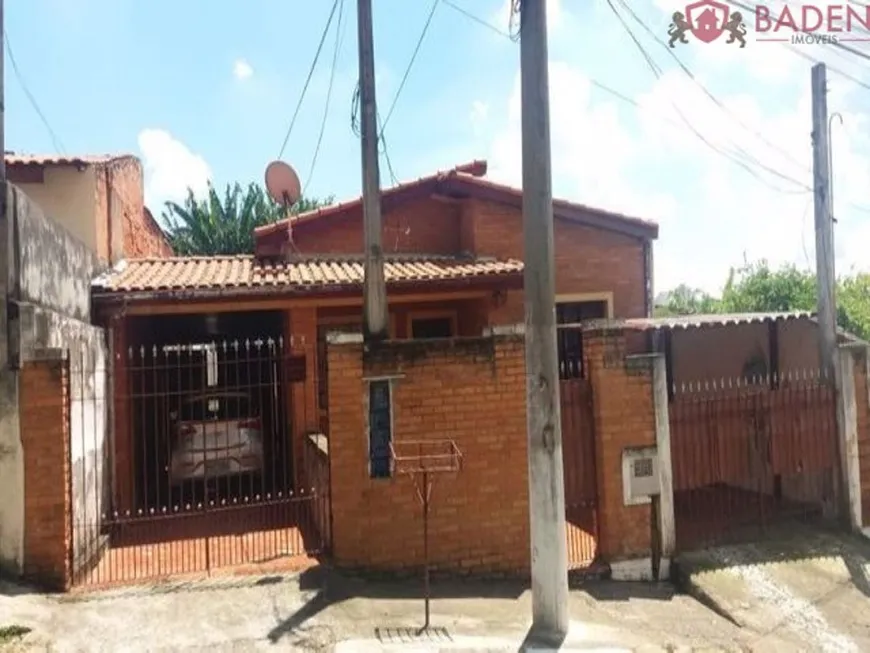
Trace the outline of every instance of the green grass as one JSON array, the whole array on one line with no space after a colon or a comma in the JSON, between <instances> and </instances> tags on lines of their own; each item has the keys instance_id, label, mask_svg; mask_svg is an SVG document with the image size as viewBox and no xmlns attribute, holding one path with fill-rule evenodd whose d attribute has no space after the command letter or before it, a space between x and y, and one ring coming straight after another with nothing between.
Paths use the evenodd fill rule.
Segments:
<instances>
[{"instance_id":1,"label":"green grass","mask_svg":"<svg viewBox=\"0 0 870 653\"><path fill-rule=\"evenodd\" d=\"M31 632L30 628L18 625L10 625L8 626L0 626L0 644L9 642L13 640L24 636Z\"/></svg>"}]
</instances>

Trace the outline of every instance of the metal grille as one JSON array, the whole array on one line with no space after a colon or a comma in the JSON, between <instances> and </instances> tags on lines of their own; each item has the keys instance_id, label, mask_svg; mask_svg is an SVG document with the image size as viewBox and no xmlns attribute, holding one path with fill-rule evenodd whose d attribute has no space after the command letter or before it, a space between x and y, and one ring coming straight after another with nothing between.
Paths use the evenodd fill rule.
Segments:
<instances>
[{"instance_id":1,"label":"metal grille","mask_svg":"<svg viewBox=\"0 0 870 653\"><path fill-rule=\"evenodd\" d=\"M282 338L268 338L137 346L115 356L115 368L72 363L71 438L82 442L73 448L73 500L74 582L80 585L99 585L212 572L285 568L311 563L307 557L324 552L329 542L328 449L303 432L292 433L293 421L306 423L315 406L315 383L304 383L312 367L310 351L286 347Z\"/></svg>"},{"instance_id":2,"label":"metal grille","mask_svg":"<svg viewBox=\"0 0 870 653\"><path fill-rule=\"evenodd\" d=\"M814 520L829 514L834 504L836 464L836 434L834 393L817 371L770 378L717 380L685 385L674 389L674 399L670 405L670 423L677 543L682 550L755 538L774 525L792 520Z\"/></svg>"},{"instance_id":3,"label":"metal grille","mask_svg":"<svg viewBox=\"0 0 870 653\"><path fill-rule=\"evenodd\" d=\"M595 458L595 440L591 383L585 379L574 378L560 381L560 391L562 426L562 442L569 567L573 569L582 569L592 564L597 555L598 526L597 521L597 484Z\"/></svg>"}]
</instances>

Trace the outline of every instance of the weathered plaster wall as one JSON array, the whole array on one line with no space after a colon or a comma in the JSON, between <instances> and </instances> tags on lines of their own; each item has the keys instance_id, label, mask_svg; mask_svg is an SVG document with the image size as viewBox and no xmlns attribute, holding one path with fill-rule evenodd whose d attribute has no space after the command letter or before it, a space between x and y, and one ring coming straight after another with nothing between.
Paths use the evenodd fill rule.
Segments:
<instances>
[{"instance_id":1,"label":"weathered plaster wall","mask_svg":"<svg viewBox=\"0 0 870 653\"><path fill-rule=\"evenodd\" d=\"M88 247L44 214L37 204L11 184L7 193L7 215L0 219L0 246L6 255L0 269L0 395L0 507L0 567L13 573L21 572L23 562L25 477L19 423L19 367L23 361L37 359L50 349L69 357L73 380L79 376L78 394L71 397L70 425L72 436L74 506L78 503L78 513L84 517L99 509L99 491L85 493L85 487L95 487L93 478L85 479L84 469L99 475L107 428L105 386L100 376L105 371L106 351L103 330L90 325L90 281L102 271L102 263ZM84 465L85 458L94 461Z\"/></svg>"},{"instance_id":2,"label":"weathered plaster wall","mask_svg":"<svg viewBox=\"0 0 870 653\"><path fill-rule=\"evenodd\" d=\"M90 281L102 271L103 266L96 254L52 219L47 219L40 207L22 192L11 186L8 198L10 214L17 220L17 236L18 260L10 260L14 283L16 274L20 286L18 294L19 301L34 304L86 322L90 316Z\"/></svg>"}]
</instances>

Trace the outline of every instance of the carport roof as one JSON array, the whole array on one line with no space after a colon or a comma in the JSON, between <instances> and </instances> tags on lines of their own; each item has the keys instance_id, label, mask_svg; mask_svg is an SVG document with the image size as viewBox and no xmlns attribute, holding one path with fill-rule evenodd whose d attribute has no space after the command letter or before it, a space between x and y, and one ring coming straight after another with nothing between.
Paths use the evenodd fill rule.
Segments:
<instances>
[{"instance_id":1,"label":"carport roof","mask_svg":"<svg viewBox=\"0 0 870 653\"><path fill-rule=\"evenodd\" d=\"M755 313L705 314L660 317L654 318L635 318L611 320L595 320L584 323L584 330L595 330L603 328L612 329L624 329L637 331L668 330L684 329L785 321L804 319L812 319L815 314L808 312L759 312Z\"/></svg>"},{"instance_id":2,"label":"carport roof","mask_svg":"<svg viewBox=\"0 0 870 653\"><path fill-rule=\"evenodd\" d=\"M793 312L770 312L715 314L705 314L648 318L608 319L586 321L579 325L559 325L563 327L579 327L586 331L626 330L642 332L655 331L669 331L728 326L733 325L753 324L807 320L817 324L817 318L815 313L803 311ZM838 327L838 335L841 342L869 344L857 336Z\"/></svg>"},{"instance_id":3,"label":"carport roof","mask_svg":"<svg viewBox=\"0 0 870 653\"><path fill-rule=\"evenodd\" d=\"M248 256L185 257L138 259L121 262L108 272L91 283L95 295L113 295L133 293L171 294L181 291L188 295L218 291L231 295L236 291L282 292L356 290L361 287L363 280L363 260L361 256L324 255L320 256L300 256L287 260L266 260ZM384 265L387 285L413 285L437 282L463 282L521 277L523 266L521 260L420 255L388 256Z\"/></svg>"}]
</instances>

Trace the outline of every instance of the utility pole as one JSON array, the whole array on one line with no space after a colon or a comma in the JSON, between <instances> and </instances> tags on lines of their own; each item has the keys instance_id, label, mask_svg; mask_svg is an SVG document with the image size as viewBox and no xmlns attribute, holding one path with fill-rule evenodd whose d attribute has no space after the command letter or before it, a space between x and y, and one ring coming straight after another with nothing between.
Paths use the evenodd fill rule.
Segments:
<instances>
[{"instance_id":1,"label":"utility pole","mask_svg":"<svg viewBox=\"0 0 870 653\"><path fill-rule=\"evenodd\" d=\"M0 0L0 155L0 185L2 193L2 205L0 205L0 219L6 219L6 177L5 154L5 55L6 40L5 35L4 10L4 0Z\"/></svg>"},{"instance_id":2,"label":"utility pole","mask_svg":"<svg viewBox=\"0 0 870 653\"><path fill-rule=\"evenodd\" d=\"M525 336L529 473L533 631L540 637L560 643L567 634L569 622L568 605L567 554L559 385L556 338L554 249L549 111L548 66L545 0L523 0L520 12L524 258Z\"/></svg>"},{"instance_id":3,"label":"utility pole","mask_svg":"<svg viewBox=\"0 0 870 653\"><path fill-rule=\"evenodd\" d=\"M388 322L382 241L382 228L378 150L377 112L375 83L372 8L371 0L358 0L358 29L360 116L362 167L362 178L365 258L364 267L364 335L366 342L386 339Z\"/></svg>"},{"instance_id":4,"label":"utility pole","mask_svg":"<svg viewBox=\"0 0 870 653\"><path fill-rule=\"evenodd\" d=\"M819 340L820 366L829 384L834 384L838 367L835 292L834 237L830 198L830 154L825 63L820 63L813 66L811 73L812 93L814 204L817 292L817 309L819 328Z\"/></svg>"},{"instance_id":5,"label":"utility pole","mask_svg":"<svg viewBox=\"0 0 870 653\"><path fill-rule=\"evenodd\" d=\"M825 383L834 389L836 404L835 418L837 426L836 448L838 452L835 483L836 509L840 520L847 526L850 514L849 489L846 477L848 465L844 455L844 442L845 426L842 404L839 354L838 350L836 316L834 234L831 198L829 125L827 104L826 67L823 62L813 66L811 73L812 90L814 206L818 319L820 366L825 378Z\"/></svg>"}]
</instances>

